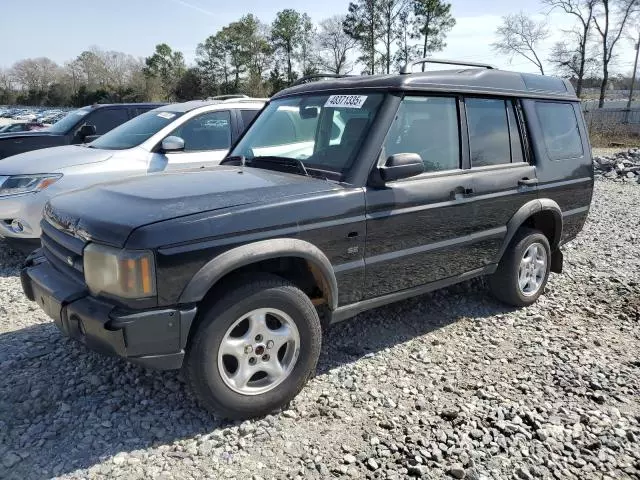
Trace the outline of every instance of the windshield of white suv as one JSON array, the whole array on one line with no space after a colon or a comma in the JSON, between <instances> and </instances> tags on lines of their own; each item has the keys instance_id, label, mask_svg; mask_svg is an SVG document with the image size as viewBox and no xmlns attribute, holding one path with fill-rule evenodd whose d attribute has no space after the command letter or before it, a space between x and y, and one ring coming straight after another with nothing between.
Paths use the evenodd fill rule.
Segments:
<instances>
[{"instance_id":1,"label":"windshield of white suv","mask_svg":"<svg viewBox=\"0 0 640 480\"><path fill-rule=\"evenodd\" d=\"M244 157L248 166L257 166L273 160L294 161L306 168L310 173L317 172L333 174L339 178L349 169L370 126L382 102L383 95L379 93L351 94L345 95L305 95L274 100L266 107L231 153L229 157Z\"/></svg>"},{"instance_id":2,"label":"windshield of white suv","mask_svg":"<svg viewBox=\"0 0 640 480\"><path fill-rule=\"evenodd\" d=\"M91 107L84 107L71 112L47 129L48 132L58 133L65 134L79 122L83 118L91 111Z\"/></svg>"},{"instance_id":3,"label":"windshield of white suv","mask_svg":"<svg viewBox=\"0 0 640 480\"><path fill-rule=\"evenodd\" d=\"M139 145L181 116L183 112L153 110L142 114L106 133L89 144L91 148L110 150L122 150L132 148Z\"/></svg>"}]
</instances>

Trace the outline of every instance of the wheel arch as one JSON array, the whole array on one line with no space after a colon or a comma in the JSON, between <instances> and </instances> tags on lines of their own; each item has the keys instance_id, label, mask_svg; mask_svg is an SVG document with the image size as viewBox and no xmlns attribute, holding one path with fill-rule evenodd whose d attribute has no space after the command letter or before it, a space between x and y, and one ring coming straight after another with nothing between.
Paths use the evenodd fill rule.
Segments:
<instances>
[{"instance_id":1,"label":"wheel arch","mask_svg":"<svg viewBox=\"0 0 640 480\"><path fill-rule=\"evenodd\" d=\"M240 246L227 251L206 263L191 279L181 294L179 300L180 304L198 303L225 277L252 265L258 265L271 260L290 259L304 262L319 289L322 293L323 299L330 310L336 310L338 302L338 289L337 282L333 268L327 257L318 247L304 240L288 238L280 238L260 241Z\"/></svg>"},{"instance_id":2,"label":"wheel arch","mask_svg":"<svg viewBox=\"0 0 640 480\"><path fill-rule=\"evenodd\" d=\"M558 204L554 201L550 199L537 199L526 203L513 215L507 224L507 231L497 259L499 261L502 257L516 233L522 226L528 226L542 231L548 239L552 252L558 249L562 235L563 224L562 217L562 212Z\"/></svg>"}]
</instances>

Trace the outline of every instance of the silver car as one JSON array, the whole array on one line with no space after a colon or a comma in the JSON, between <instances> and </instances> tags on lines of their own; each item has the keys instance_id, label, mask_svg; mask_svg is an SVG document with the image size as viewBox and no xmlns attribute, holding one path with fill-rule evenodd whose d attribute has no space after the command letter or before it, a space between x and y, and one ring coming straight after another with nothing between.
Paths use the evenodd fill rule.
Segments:
<instances>
[{"instance_id":1,"label":"silver car","mask_svg":"<svg viewBox=\"0 0 640 480\"><path fill-rule=\"evenodd\" d=\"M25 250L37 247L43 208L48 199L58 194L104 182L142 174L181 169L203 168L216 165L224 158L231 144L264 105L264 99L232 98L225 100L195 101L164 106L140 115L116 128L89 144L64 146L32 151L0 160L0 234L12 245Z\"/></svg>"}]
</instances>

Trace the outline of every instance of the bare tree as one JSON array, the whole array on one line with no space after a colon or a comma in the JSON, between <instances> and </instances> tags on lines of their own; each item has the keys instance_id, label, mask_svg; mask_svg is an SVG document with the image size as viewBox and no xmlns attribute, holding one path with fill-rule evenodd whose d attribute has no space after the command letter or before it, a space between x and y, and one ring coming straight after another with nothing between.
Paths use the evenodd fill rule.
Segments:
<instances>
[{"instance_id":1,"label":"bare tree","mask_svg":"<svg viewBox=\"0 0 640 480\"><path fill-rule=\"evenodd\" d=\"M320 22L320 27L317 38L319 50L319 55L318 62L322 68L332 73L339 74L343 74L350 73L353 67L352 63L348 59L349 52L356 48L358 42L353 38L345 33L343 27L345 16L337 15Z\"/></svg>"},{"instance_id":2,"label":"bare tree","mask_svg":"<svg viewBox=\"0 0 640 480\"><path fill-rule=\"evenodd\" d=\"M496 32L499 39L491 45L495 51L502 54L509 55L511 59L516 55L522 56L533 64L539 69L541 74L544 75L544 71L543 64L537 52L540 43L549 38L549 31L545 21L537 22L521 12L503 17L503 22Z\"/></svg>"},{"instance_id":3,"label":"bare tree","mask_svg":"<svg viewBox=\"0 0 640 480\"><path fill-rule=\"evenodd\" d=\"M594 14L594 10L598 0L543 0L543 4L547 5L553 9L561 9L566 13L575 17L578 23L577 27L568 32L574 36L577 42L577 48L570 47L562 48L555 48L550 61L560 68L568 68L576 78L576 93L579 98L582 92L583 81L589 67L593 65L594 59L588 56L588 46Z\"/></svg>"},{"instance_id":4,"label":"bare tree","mask_svg":"<svg viewBox=\"0 0 640 480\"><path fill-rule=\"evenodd\" d=\"M574 43L569 44L563 41L555 43L548 58L548 62L554 66L556 71L559 75L576 79L576 95L581 95L584 78L596 73L600 65L596 54L587 52L583 54L579 46Z\"/></svg>"},{"instance_id":5,"label":"bare tree","mask_svg":"<svg viewBox=\"0 0 640 480\"><path fill-rule=\"evenodd\" d=\"M598 9L594 18L596 29L600 35L602 52L601 57L603 73L603 77L601 85L599 103L599 108L603 108L604 104L609 77L609 64L614 56L614 52L616 45L622 36L628 24L628 21L638 9L640 5L640 0L598 0Z\"/></svg>"},{"instance_id":6,"label":"bare tree","mask_svg":"<svg viewBox=\"0 0 640 480\"><path fill-rule=\"evenodd\" d=\"M50 59L45 57L26 59L16 62L11 69L11 74L14 79L20 86L23 90L32 91L38 90L43 91L47 89L51 84L55 82L60 72L60 67Z\"/></svg>"}]
</instances>

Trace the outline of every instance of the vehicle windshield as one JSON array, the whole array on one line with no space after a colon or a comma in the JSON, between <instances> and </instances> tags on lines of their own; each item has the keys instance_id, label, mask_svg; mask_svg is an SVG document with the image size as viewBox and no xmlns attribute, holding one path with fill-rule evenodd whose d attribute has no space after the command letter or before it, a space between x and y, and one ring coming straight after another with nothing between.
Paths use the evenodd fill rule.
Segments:
<instances>
[{"instance_id":1,"label":"vehicle windshield","mask_svg":"<svg viewBox=\"0 0 640 480\"><path fill-rule=\"evenodd\" d=\"M65 134L69 131L84 117L91 111L91 107L85 107L80 109L72 111L64 117L47 129L48 132L56 133Z\"/></svg>"},{"instance_id":2,"label":"vehicle windshield","mask_svg":"<svg viewBox=\"0 0 640 480\"><path fill-rule=\"evenodd\" d=\"M109 150L120 150L132 148L139 145L145 141L181 116L184 113L169 111L153 110L142 114L110 131L93 141L89 146L93 148Z\"/></svg>"},{"instance_id":3,"label":"vehicle windshield","mask_svg":"<svg viewBox=\"0 0 640 480\"><path fill-rule=\"evenodd\" d=\"M244 156L249 166L259 166L263 163L256 161L261 158L270 159L274 158L299 160L309 172L318 171L339 179L348 171L370 126L382 103L383 95L379 93L351 94L345 95L306 95L273 100L258 117L229 156Z\"/></svg>"}]
</instances>

